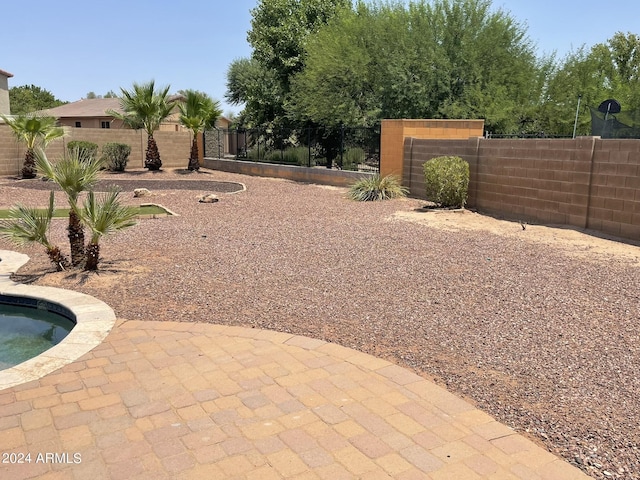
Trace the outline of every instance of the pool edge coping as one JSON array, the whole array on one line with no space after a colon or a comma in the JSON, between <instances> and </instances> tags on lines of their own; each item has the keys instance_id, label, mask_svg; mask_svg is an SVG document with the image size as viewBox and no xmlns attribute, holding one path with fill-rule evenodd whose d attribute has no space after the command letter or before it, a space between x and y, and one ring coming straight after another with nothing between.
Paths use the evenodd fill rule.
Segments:
<instances>
[{"instance_id":1,"label":"pool edge coping","mask_svg":"<svg viewBox=\"0 0 640 480\"><path fill-rule=\"evenodd\" d=\"M37 356L13 367L0 371L0 391L18 385L38 379L78 359L100 344L106 337L116 323L115 313L107 304L91 296L70 290L50 287L19 284L11 280L10 276L29 261L29 256L6 250L0 250L0 294L17 297L40 299L59 305L71 311L76 316L76 325L61 342Z\"/></svg>"}]
</instances>

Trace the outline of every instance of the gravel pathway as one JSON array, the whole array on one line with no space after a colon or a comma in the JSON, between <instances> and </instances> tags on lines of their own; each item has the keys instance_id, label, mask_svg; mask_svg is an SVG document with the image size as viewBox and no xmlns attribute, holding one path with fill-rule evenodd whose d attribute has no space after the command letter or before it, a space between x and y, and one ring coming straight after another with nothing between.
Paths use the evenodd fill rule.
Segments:
<instances>
[{"instance_id":1,"label":"gravel pathway","mask_svg":"<svg viewBox=\"0 0 640 480\"><path fill-rule=\"evenodd\" d=\"M481 231L447 231L393 217L394 212L415 210L422 202L412 199L362 204L346 200L342 189L216 172L184 175L164 171L163 175L120 174L118 180L137 180L123 187L127 204L158 202L181 216L141 221L137 227L102 241L103 271L91 275L75 272L52 273L40 248L21 249L33 259L15 278L19 281L66 287L93 295L110 304L120 319L169 320L251 326L310 336L348 346L405 365L441 384L575 464L595 478L640 479L640 336L638 326L640 315L640 265L617 257L578 258L552 245ZM48 192L28 187L40 181L21 182L0 179L0 207L18 202L46 204ZM198 196L215 191L213 182L243 182L248 191L221 195L217 204L199 204ZM157 182L153 197L133 198L131 191L145 180ZM64 221L53 224L52 239L66 250ZM191 182L189 191L172 185L174 181ZM1 239L0 248L13 248Z\"/></svg>"}]
</instances>

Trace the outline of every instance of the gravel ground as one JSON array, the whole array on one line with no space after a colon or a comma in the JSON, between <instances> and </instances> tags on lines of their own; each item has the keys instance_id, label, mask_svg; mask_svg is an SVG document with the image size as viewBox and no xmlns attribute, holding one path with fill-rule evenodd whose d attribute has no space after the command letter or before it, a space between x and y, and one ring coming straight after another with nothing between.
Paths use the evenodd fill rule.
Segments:
<instances>
[{"instance_id":1,"label":"gravel ground","mask_svg":"<svg viewBox=\"0 0 640 480\"><path fill-rule=\"evenodd\" d=\"M640 316L640 262L629 260L639 248L624 244L631 257L585 252L581 255L561 243L535 241L535 229L510 224L520 235L505 235L485 230L439 228L401 218L396 212L412 212L421 206L420 200L410 199L361 204L347 200L342 189L208 171L186 175L170 171L153 174L138 172L105 177L110 181L122 181L125 203L160 203L181 216L139 221L137 227L102 241L103 269L96 275L77 272L52 273L44 253L37 247L21 250L33 259L14 277L18 281L65 287L91 294L110 304L120 318L215 323L271 329L319 338L370 353L408 367L446 387L576 465L595 478L640 479L640 348L638 324ZM45 205L48 193L39 180L21 181L0 178L0 207L20 202ZM53 241L67 250L64 220L58 220L51 229ZM218 182L243 182L248 190L228 195ZM133 199L132 190L144 182L154 196ZM204 193L218 193L221 202L201 205L196 199ZM15 248L0 239L0 248ZM190 181L191 190L177 185ZM61 193L56 202L65 205Z\"/></svg>"}]
</instances>

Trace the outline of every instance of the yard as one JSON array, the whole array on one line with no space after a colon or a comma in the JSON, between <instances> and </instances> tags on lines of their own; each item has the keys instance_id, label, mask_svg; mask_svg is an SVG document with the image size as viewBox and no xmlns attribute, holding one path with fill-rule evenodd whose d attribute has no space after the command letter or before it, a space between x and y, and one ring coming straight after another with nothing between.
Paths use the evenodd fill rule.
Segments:
<instances>
[{"instance_id":1,"label":"yard","mask_svg":"<svg viewBox=\"0 0 640 480\"><path fill-rule=\"evenodd\" d=\"M203 170L186 176L172 171L129 173L109 176L109 181L128 180L123 197L131 205L151 202L163 205L180 216L143 220L137 226L103 241L101 270L97 273L52 272L45 254L37 247L23 251L32 259L13 279L81 291L107 302L121 319L196 322L249 326L314 337L363 351L408 367L458 394L597 478L640 479L640 380L637 374L640 357L638 322L640 315L640 248L566 229L507 222L472 213L428 213L420 211L423 202L413 199L359 204L345 199L345 189ZM47 204L48 192L39 180L19 181L0 179L0 209L18 202ZM211 182L242 182L247 190L228 194L213 190ZM52 236L62 248L66 248L66 221L54 221ZM152 191L152 197L133 198L136 178ZM199 195L216 192L221 200L213 204L198 203ZM176 188L176 182L190 182L191 189ZM12 245L0 240L0 249L15 249Z\"/></svg>"}]
</instances>

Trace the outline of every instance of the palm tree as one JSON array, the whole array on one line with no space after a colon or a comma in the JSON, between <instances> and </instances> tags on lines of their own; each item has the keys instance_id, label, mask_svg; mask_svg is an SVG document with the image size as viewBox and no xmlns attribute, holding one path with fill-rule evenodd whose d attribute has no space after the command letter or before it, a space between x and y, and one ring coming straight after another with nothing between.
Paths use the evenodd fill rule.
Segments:
<instances>
[{"instance_id":1,"label":"palm tree","mask_svg":"<svg viewBox=\"0 0 640 480\"><path fill-rule=\"evenodd\" d=\"M69 265L69 261L59 248L50 243L47 235L54 212L54 192L51 190L48 210L44 211L18 204L10 209L9 218L0 222L0 236L9 240L18 246L22 246L32 243L37 243L43 245L50 260L55 266L57 271L65 270Z\"/></svg>"},{"instance_id":2,"label":"palm tree","mask_svg":"<svg viewBox=\"0 0 640 480\"><path fill-rule=\"evenodd\" d=\"M169 99L169 85L156 91L154 79L144 84L134 83L131 91L121 88L122 96L120 100L121 107L124 113L108 110L108 114L123 121L126 126L137 130L144 129L148 136L148 142L145 157L145 168L152 170L159 170L162 165L157 145L153 135L154 131L158 129L160 125L171 113L175 103Z\"/></svg>"},{"instance_id":3,"label":"palm tree","mask_svg":"<svg viewBox=\"0 0 640 480\"><path fill-rule=\"evenodd\" d=\"M86 261L84 269L88 271L93 271L97 270L100 257L100 247L99 242L102 237L112 234L135 225L136 210L132 207L122 206L119 202L118 198L119 192L116 188L97 199L94 191L89 191L87 197L81 210L76 206L74 208L84 223L91 231L91 237L87 246Z\"/></svg>"},{"instance_id":4,"label":"palm tree","mask_svg":"<svg viewBox=\"0 0 640 480\"><path fill-rule=\"evenodd\" d=\"M57 183L66 195L71 208L69 214L68 236L70 244L71 260L73 266L77 267L85 261L84 241L85 241L83 224L80 217L77 213L77 203L80 193L90 189L97 183L102 161L94 158L87 159L81 153L79 149L75 149L64 157L54 164L51 164L42 150L38 149L36 153L36 166L45 176Z\"/></svg>"},{"instance_id":5,"label":"palm tree","mask_svg":"<svg viewBox=\"0 0 640 480\"><path fill-rule=\"evenodd\" d=\"M214 126L217 119L222 113L219 102L213 100L210 96L205 93L193 90L186 90L183 94L185 100L178 104L180 112L179 120L181 124L192 132L193 136L188 167L189 170L199 170L200 166L199 161L197 139L199 133Z\"/></svg>"},{"instance_id":6,"label":"palm tree","mask_svg":"<svg viewBox=\"0 0 640 480\"><path fill-rule=\"evenodd\" d=\"M35 151L36 147L44 148L53 140L61 137L65 134L63 128L56 126L57 119L53 117L29 114L25 115L19 115L9 118L3 115L0 115L5 123L12 129L15 137L27 146L23 167L21 173L24 179L36 177L35 162Z\"/></svg>"}]
</instances>

